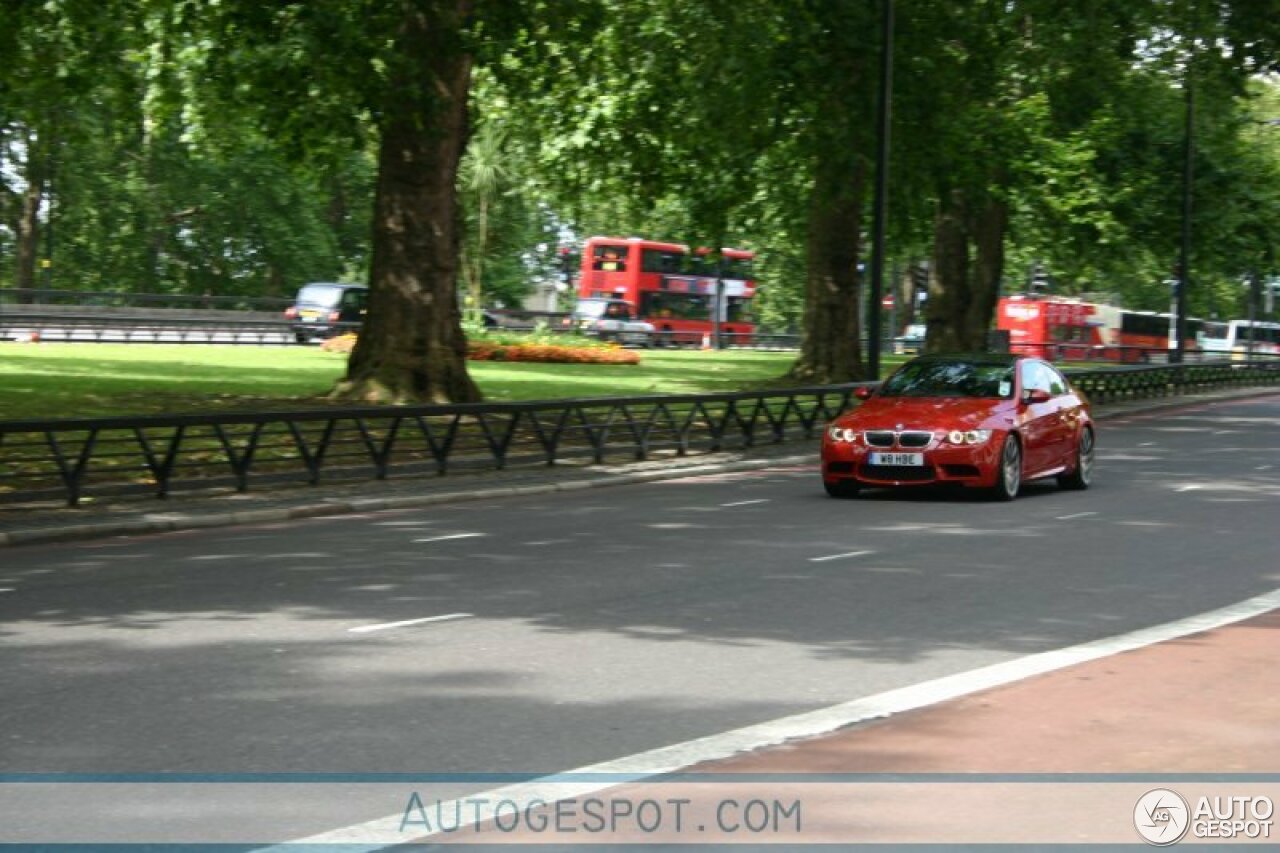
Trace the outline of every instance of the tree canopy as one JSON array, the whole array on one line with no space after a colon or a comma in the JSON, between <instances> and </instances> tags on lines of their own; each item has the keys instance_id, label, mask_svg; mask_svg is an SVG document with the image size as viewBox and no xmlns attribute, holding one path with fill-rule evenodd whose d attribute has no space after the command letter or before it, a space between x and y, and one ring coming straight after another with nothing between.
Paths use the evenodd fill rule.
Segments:
<instances>
[{"instance_id":1,"label":"tree canopy","mask_svg":"<svg viewBox=\"0 0 1280 853\"><path fill-rule=\"evenodd\" d=\"M370 400L469 400L479 395L465 372L463 300L514 304L547 269L557 244L600 233L755 249L761 286L757 314L768 327L804 332L794 377L821 382L861 378L881 5L860 0L442 0L172 3L155 0L50 0L0 5L0 223L0 284L30 297L41 287L283 296L310 279L368 280L372 288L369 318L339 394ZM1275 214L1280 198L1280 19L1255 0L1092 0L1067 6L1047 0L898 0L888 266L928 272L931 348L981 347L997 295L1020 290L1036 268L1063 294L1091 294L1143 309L1164 309L1178 257L1187 90L1195 96L1190 310L1202 316L1241 316L1248 296L1242 278L1278 275Z\"/></svg>"}]
</instances>

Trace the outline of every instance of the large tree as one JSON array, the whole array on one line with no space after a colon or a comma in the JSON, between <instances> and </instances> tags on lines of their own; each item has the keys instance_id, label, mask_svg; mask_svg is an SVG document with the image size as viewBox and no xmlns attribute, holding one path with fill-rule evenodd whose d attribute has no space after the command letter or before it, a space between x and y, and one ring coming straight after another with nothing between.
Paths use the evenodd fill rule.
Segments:
<instances>
[{"instance_id":1,"label":"large tree","mask_svg":"<svg viewBox=\"0 0 1280 853\"><path fill-rule=\"evenodd\" d=\"M458 166L468 138L468 101L478 15L474 0L314 0L281 4L231 0L193 10L193 23L213 34L206 58L214 78L225 82L220 101L256 111L273 132L290 141L299 156L315 162L372 136L377 159L368 314L345 377L334 392L338 398L386 402L466 402L481 397L467 371L458 297L460 222L457 194Z\"/></svg>"}]
</instances>

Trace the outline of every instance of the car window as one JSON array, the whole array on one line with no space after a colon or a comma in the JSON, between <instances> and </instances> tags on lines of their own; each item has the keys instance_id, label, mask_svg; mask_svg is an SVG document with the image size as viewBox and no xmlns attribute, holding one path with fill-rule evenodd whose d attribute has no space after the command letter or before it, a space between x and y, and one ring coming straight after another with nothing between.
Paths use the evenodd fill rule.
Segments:
<instances>
[{"instance_id":1,"label":"car window","mask_svg":"<svg viewBox=\"0 0 1280 853\"><path fill-rule=\"evenodd\" d=\"M1039 362L1033 361L1025 361L1022 365L1022 383L1024 392L1031 390L1042 390L1052 395L1054 394L1052 379L1046 366Z\"/></svg>"},{"instance_id":2,"label":"car window","mask_svg":"<svg viewBox=\"0 0 1280 853\"><path fill-rule=\"evenodd\" d=\"M305 285L300 289L296 298L297 302L331 307L337 305L343 289L332 285L316 284L314 285Z\"/></svg>"},{"instance_id":3,"label":"car window","mask_svg":"<svg viewBox=\"0 0 1280 853\"><path fill-rule=\"evenodd\" d=\"M1055 396L1061 396L1067 394L1070 388L1069 384L1065 378L1057 369L1050 365L1042 364L1041 367L1047 374L1050 385L1050 392Z\"/></svg>"},{"instance_id":4,"label":"car window","mask_svg":"<svg viewBox=\"0 0 1280 853\"><path fill-rule=\"evenodd\" d=\"M907 363L882 384L878 395L888 397L982 397L1010 399L1013 392L1013 367L1009 363L956 360L923 359Z\"/></svg>"}]
</instances>

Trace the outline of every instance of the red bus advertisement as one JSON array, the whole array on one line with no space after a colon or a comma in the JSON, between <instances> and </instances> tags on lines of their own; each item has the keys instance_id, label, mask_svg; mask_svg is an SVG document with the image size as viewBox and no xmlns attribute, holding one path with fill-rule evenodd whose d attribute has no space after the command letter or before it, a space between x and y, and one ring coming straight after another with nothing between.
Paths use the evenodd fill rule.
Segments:
<instances>
[{"instance_id":1,"label":"red bus advertisement","mask_svg":"<svg viewBox=\"0 0 1280 853\"><path fill-rule=\"evenodd\" d=\"M756 291L752 270L753 252L723 248L719 265L703 250L690 251L685 245L632 238L591 237L584 246L577 292L579 297L621 298L632 304L640 318L654 325L657 342L661 345L699 345L715 332L715 322L719 318L724 345L749 343L755 328L751 305ZM723 282L718 306L717 299L718 282Z\"/></svg>"},{"instance_id":2,"label":"red bus advertisement","mask_svg":"<svg viewBox=\"0 0 1280 853\"><path fill-rule=\"evenodd\" d=\"M1158 352L1163 358L1170 346L1171 316L1165 313L1133 311L1115 306L1085 302L1066 298L1031 295L1018 295L1000 299L997 310L997 329L1009 331L1010 351L1056 360L1099 360L1129 362L1153 361ZM1187 322L1185 349L1198 352L1206 323L1189 318Z\"/></svg>"}]
</instances>

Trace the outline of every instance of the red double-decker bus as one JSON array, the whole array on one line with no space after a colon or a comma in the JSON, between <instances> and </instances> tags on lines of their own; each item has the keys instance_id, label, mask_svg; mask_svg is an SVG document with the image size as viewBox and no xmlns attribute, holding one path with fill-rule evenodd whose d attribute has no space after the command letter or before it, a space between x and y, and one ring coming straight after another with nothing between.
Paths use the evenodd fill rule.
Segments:
<instances>
[{"instance_id":1,"label":"red double-decker bus","mask_svg":"<svg viewBox=\"0 0 1280 853\"><path fill-rule=\"evenodd\" d=\"M1145 362L1165 357L1170 346L1172 318L1166 313L1134 311L1115 306L1059 297L1035 295L1017 295L1000 299L997 311L997 329L1009 331L1011 351L1055 360L1099 360L1129 362ZM1198 353L1207 330L1205 321L1187 318L1185 350Z\"/></svg>"},{"instance_id":2,"label":"red double-decker bus","mask_svg":"<svg viewBox=\"0 0 1280 853\"><path fill-rule=\"evenodd\" d=\"M685 245L632 238L591 237L584 246L577 292L580 297L622 298L634 306L639 317L654 325L657 343L669 345L698 345L708 342L719 319L721 340L727 345L750 343L755 329L751 306L757 290L752 271L753 252L722 248L718 262L705 250L692 251Z\"/></svg>"}]
</instances>

